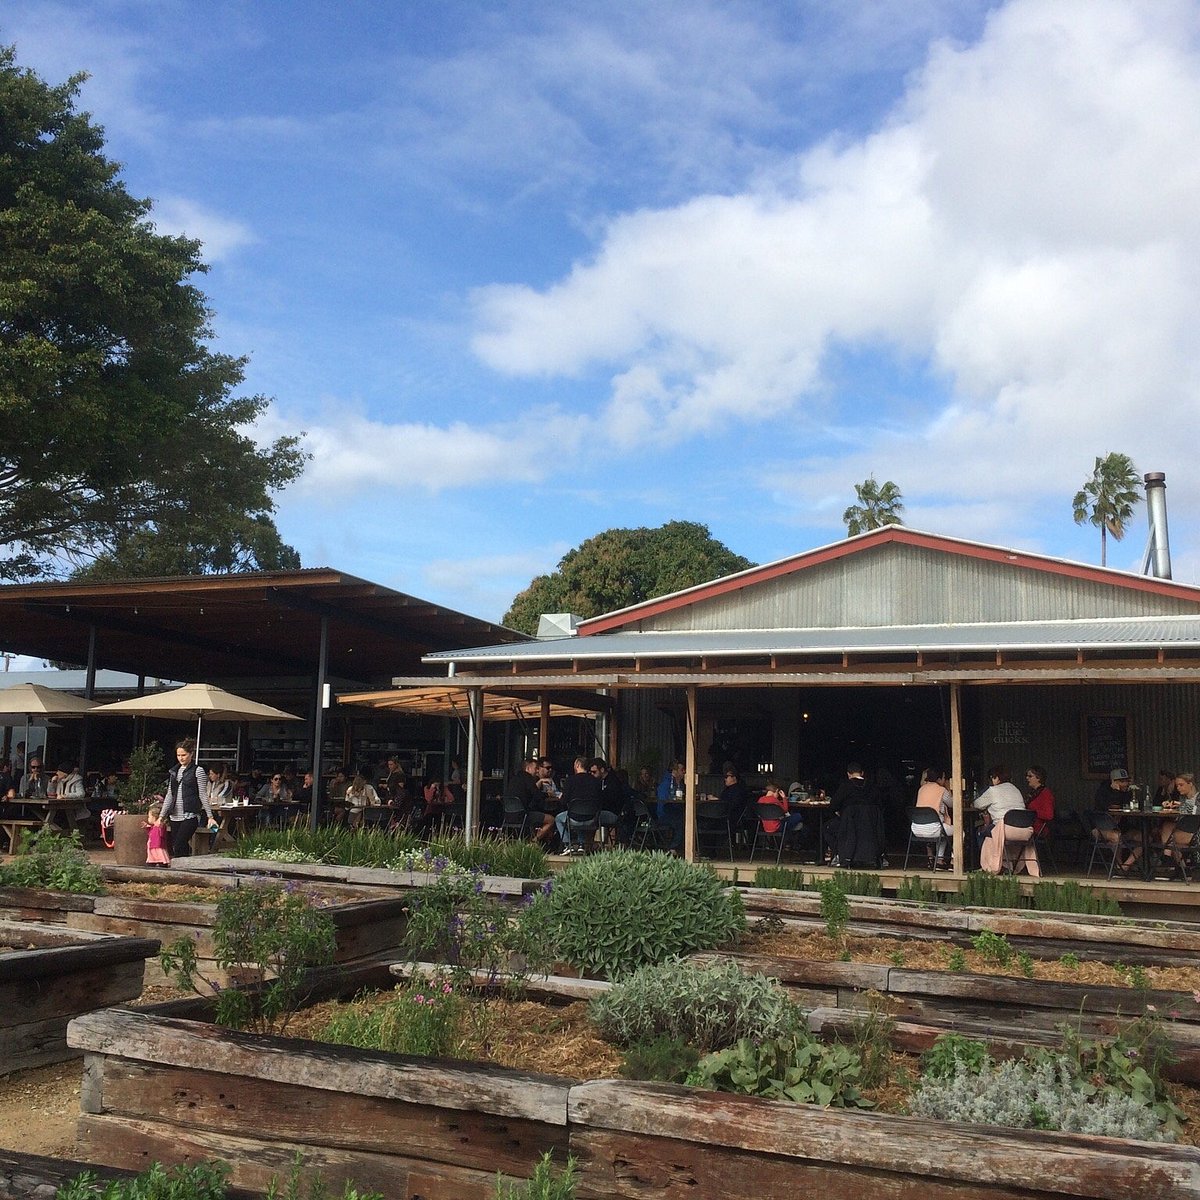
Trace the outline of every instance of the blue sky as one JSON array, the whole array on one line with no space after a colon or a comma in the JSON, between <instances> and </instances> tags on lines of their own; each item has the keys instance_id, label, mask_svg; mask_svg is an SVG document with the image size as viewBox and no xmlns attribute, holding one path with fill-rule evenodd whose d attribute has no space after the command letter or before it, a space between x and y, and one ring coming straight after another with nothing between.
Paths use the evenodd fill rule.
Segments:
<instances>
[{"instance_id":1,"label":"blue sky","mask_svg":"<svg viewBox=\"0 0 1200 1200\"><path fill-rule=\"evenodd\" d=\"M1098 454L1123 449L1141 469L1167 471L1176 578L1200 580L1194 435L1200 391L1200 5L1182 0L890 0L709 3L270 2L8 0L0 12L0 38L51 82L86 69L83 93L134 193L155 198L158 224L203 239L219 348L250 357L246 389L274 397L261 436L305 430L314 459L304 479L278 498L278 526L308 566L329 565L495 620L514 594L583 539L610 527L696 519L734 550L762 563L839 538L854 483L872 473L900 484L909 525L1098 562L1098 534L1072 524L1070 502ZM1109 563L1136 569L1146 542L1142 511Z\"/></svg>"}]
</instances>

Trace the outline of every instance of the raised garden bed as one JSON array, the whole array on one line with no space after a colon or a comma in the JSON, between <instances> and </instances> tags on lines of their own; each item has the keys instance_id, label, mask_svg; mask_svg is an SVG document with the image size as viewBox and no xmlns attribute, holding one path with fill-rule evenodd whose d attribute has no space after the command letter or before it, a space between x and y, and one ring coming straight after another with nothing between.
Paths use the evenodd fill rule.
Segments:
<instances>
[{"instance_id":1,"label":"raised garden bed","mask_svg":"<svg viewBox=\"0 0 1200 1200\"><path fill-rule=\"evenodd\" d=\"M1030 1197L1182 1198L1200 1196L1200 1152L1188 1147L981 1127L810 1107L670 1086L613 1081L584 1082L456 1061L420 1059L223 1031L209 1024L114 1008L72 1022L70 1044L88 1055L80 1123L81 1152L89 1161L138 1170L156 1157L166 1162L216 1157L231 1163L238 1187L261 1188L299 1153L339 1191L343 1177L380 1190L391 1200L491 1200L496 1170L519 1179L547 1149L579 1158L578 1198L687 1196L692 1200L753 1200L814 1190L832 1198L977 1197L1002 1200Z\"/></svg>"},{"instance_id":2,"label":"raised garden bed","mask_svg":"<svg viewBox=\"0 0 1200 1200\"><path fill-rule=\"evenodd\" d=\"M141 937L119 937L69 931L35 923L0 921L0 1074L59 1061L75 1055L67 1046L66 1029L70 1019L85 1012L138 998L142 991L146 958L158 954L159 941Z\"/></svg>"},{"instance_id":3,"label":"raised garden bed","mask_svg":"<svg viewBox=\"0 0 1200 1200\"><path fill-rule=\"evenodd\" d=\"M135 868L107 868L104 879L118 894L122 884L134 885L134 891L161 890L161 899L150 895L83 896L34 889L0 888L0 916L63 925L79 930L156 938L166 945L183 936L194 937L205 976L226 982L213 963L212 932L220 890L252 884L253 877L176 870L173 866L169 871ZM336 926L337 946L335 962L349 964L397 948L402 942L406 925L406 901L392 892L345 883L313 884L314 895L328 910ZM146 983L161 983L164 978L157 962L147 964ZM182 889L198 898L190 900L172 899Z\"/></svg>"}]
</instances>

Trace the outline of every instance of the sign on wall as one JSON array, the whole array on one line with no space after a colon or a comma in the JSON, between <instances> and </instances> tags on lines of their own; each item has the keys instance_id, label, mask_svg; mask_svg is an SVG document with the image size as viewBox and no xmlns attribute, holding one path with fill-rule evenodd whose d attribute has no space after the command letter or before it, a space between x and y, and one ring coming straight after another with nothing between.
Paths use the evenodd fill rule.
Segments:
<instances>
[{"instance_id":1,"label":"sign on wall","mask_svg":"<svg viewBox=\"0 0 1200 1200\"><path fill-rule=\"evenodd\" d=\"M1087 713L1082 716L1081 750L1082 772L1085 778L1099 780L1108 778L1112 769L1123 768L1133 777L1133 761L1132 717L1126 714L1114 713Z\"/></svg>"}]
</instances>

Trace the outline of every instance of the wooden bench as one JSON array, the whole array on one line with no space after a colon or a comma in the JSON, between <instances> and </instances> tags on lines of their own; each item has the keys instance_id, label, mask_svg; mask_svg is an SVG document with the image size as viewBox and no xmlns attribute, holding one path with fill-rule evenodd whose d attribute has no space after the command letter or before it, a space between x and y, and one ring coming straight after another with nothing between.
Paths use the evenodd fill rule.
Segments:
<instances>
[{"instance_id":1,"label":"wooden bench","mask_svg":"<svg viewBox=\"0 0 1200 1200\"><path fill-rule=\"evenodd\" d=\"M42 827L43 822L39 820L17 819L2 819L0 823L0 829L7 838L8 849L7 853L11 855L17 852L21 830L26 828L35 829Z\"/></svg>"}]
</instances>

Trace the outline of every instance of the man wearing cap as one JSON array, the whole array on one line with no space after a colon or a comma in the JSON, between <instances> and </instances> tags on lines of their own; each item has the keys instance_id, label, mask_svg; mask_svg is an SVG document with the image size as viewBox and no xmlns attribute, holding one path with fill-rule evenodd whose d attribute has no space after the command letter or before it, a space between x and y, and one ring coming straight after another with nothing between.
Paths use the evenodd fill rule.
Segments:
<instances>
[{"instance_id":1,"label":"man wearing cap","mask_svg":"<svg viewBox=\"0 0 1200 1200\"><path fill-rule=\"evenodd\" d=\"M1094 810L1107 812L1110 808L1124 807L1129 801L1130 778L1128 772L1122 768L1115 768L1110 771L1109 780L1100 782L1095 793L1093 806Z\"/></svg>"}]
</instances>

